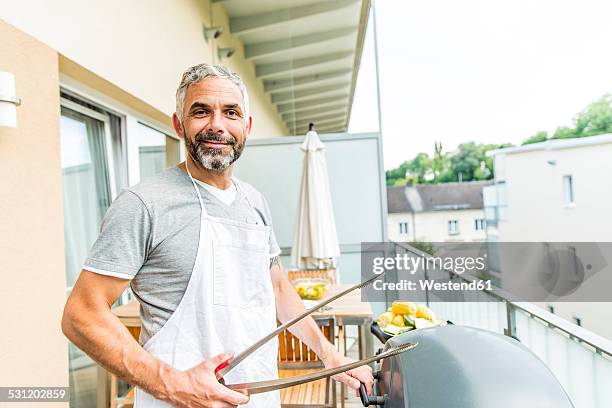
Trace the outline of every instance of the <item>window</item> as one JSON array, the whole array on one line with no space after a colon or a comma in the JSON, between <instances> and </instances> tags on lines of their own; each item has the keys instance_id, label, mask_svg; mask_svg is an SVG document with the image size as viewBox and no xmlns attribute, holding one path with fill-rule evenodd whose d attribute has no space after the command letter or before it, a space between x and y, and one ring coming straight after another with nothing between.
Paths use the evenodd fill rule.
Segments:
<instances>
[{"instance_id":1,"label":"window","mask_svg":"<svg viewBox=\"0 0 612 408\"><path fill-rule=\"evenodd\" d=\"M564 176L563 177L563 184L565 200L565 204L568 205L573 205L574 203L574 198L573 179L571 175L566 175Z\"/></svg>"},{"instance_id":2,"label":"window","mask_svg":"<svg viewBox=\"0 0 612 408\"><path fill-rule=\"evenodd\" d=\"M177 139L170 137L159 131L139 122L137 128L136 141L138 148L138 159L140 180L154 175L162 171L168 167L179 163L179 143Z\"/></svg>"},{"instance_id":3,"label":"window","mask_svg":"<svg viewBox=\"0 0 612 408\"><path fill-rule=\"evenodd\" d=\"M89 250L97 236L102 218L116 193L114 176L113 155L110 132L110 123L108 115L80 106L74 102L62 100L60 127L61 157L61 166L64 202L64 217L66 272L69 291L77 278Z\"/></svg>"},{"instance_id":4,"label":"window","mask_svg":"<svg viewBox=\"0 0 612 408\"><path fill-rule=\"evenodd\" d=\"M506 187L506 183L502 181L490 186L483 187L483 197L484 205L485 223L482 228L490 227L497 228L498 222L501 221L508 221L508 211ZM497 176L497 166L496 168L496 178Z\"/></svg>"},{"instance_id":5,"label":"window","mask_svg":"<svg viewBox=\"0 0 612 408\"><path fill-rule=\"evenodd\" d=\"M484 219L475 219L474 226L475 224L475 230L477 231L481 231L485 229L486 225L486 224Z\"/></svg>"},{"instance_id":6,"label":"window","mask_svg":"<svg viewBox=\"0 0 612 408\"><path fill-rule=\"evenodd\" d=\"M574 316L573 319L574 323L578 326L582 326L582 323L581 318Z\"/></svg>"},{"instance_id":7,"label":"window","mask_svg":"<svg viewBox=\"0 0 612 408\"><path fill-rule=\"evenodd\" d=\"M121 160L119 145L120 138L121 118L93 105L80 101L73 97L62 95L61 104L60 131L61 171L63 192L65 251L65 263L68 294L72 288L78 276L89 249L97 237L102 218L121 185L121 178L126 173L117 171L126 164ZM72 406L95 406L97 399L97 378L98 368L94 361L69 342L69 354L70 398Z\"/></svg>"},{"instance_id":8,"label":"window","mask_svg":"<svg viewBox=\"0 0 612 408\"><path fill-rule=\"evenodd\" d=\"M409 226L408 222L400 222L399 224L399 228L400 234L408 234L409 232Z\"/></svg>"},{"instance_id":9,"label":"window","mask_svg":"<svg viewBox=\"0 0 612 408\"><path fill-rule=\"evenodd\" d=\"M448 223L448 234L451 235L455 235L459 234L459 221L457 220L449 220Z\"/></svg>"}]
</instances>

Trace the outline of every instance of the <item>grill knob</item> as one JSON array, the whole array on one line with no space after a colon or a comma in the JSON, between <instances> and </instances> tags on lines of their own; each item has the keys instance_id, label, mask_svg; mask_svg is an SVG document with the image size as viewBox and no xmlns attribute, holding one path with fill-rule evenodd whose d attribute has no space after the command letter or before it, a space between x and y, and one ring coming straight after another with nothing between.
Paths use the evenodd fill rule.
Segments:
<instances>
[{"instance_id":1,"label":"grill knob","mask_svg":"<svg viewBox=\"0 0 612 408\"><path fill-rule=\"evenodd\" d=\"M361 383L359 391L361 401L364 407L373 406L384 406L386 399L386 395L382 396L368 396L366 391L365 384Z\"/></svg>"}]
</instances>

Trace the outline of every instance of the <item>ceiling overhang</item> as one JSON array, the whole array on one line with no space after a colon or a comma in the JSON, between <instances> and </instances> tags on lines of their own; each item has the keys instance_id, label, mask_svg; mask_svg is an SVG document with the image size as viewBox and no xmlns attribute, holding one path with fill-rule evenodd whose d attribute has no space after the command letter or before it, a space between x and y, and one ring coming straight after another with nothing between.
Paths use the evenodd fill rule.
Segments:
<instances>
[{"instance_id":1,"label":"ceiling overhang","mask_svg":"<svg viewBox=\"0 0 612 408\"><path fill-rule=\"evenodd\" d=\"M302 134L307 131L309 122L315 123L317 130L329 132L347 132L348 124L370 7L370 0L226 0L222 3L230 19L230 31L242 39L246 58L255 64L256 77L262 81L264 89L290 134Z\"/></svg>"}]
</instances>

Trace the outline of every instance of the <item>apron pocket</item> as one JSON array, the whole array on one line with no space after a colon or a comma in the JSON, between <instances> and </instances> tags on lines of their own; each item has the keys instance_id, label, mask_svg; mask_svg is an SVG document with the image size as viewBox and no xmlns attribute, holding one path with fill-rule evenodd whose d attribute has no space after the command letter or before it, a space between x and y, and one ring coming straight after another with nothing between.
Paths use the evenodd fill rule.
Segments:
<instances>
[{"instance_id":1,"label":"apron pocket","mask_svg":"<svg viewBox=\"0 0 612 408\"><path fill-rule=\"evenodd\" d=\"M269 245L256 245L244 243L232 243L230 244L213 244L213 262L214 266L213 277L213 301L215 305L247 307L263 306L273 302L274 297L269 269Z\"/></svg>"}]
</instances>

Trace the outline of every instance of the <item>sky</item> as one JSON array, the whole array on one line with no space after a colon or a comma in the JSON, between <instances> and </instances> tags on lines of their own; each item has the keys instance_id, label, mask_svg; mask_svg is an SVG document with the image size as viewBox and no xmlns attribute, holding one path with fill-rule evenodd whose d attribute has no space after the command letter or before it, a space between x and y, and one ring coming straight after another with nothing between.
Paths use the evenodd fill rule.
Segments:
<instances>
[{"instance_id":1,"label":"sky","mask_svg":"<svg viewBox=\"0 0 612 408\"><path fill-rule=\"evenodd\" d=\"M604 94L612 92L612 2L608 0L434 0L425 1L375 0L385 169L392 168L422 152L432 154L435 141L441 141L445 151L451 152L462 142L493 143L508 142L518 144L539 131L553 132L558 126L572 126L575 115ZM368 27L348 132L365 132L378 130L376 78L372 21Z\"/></svg>"}]
</instances>

